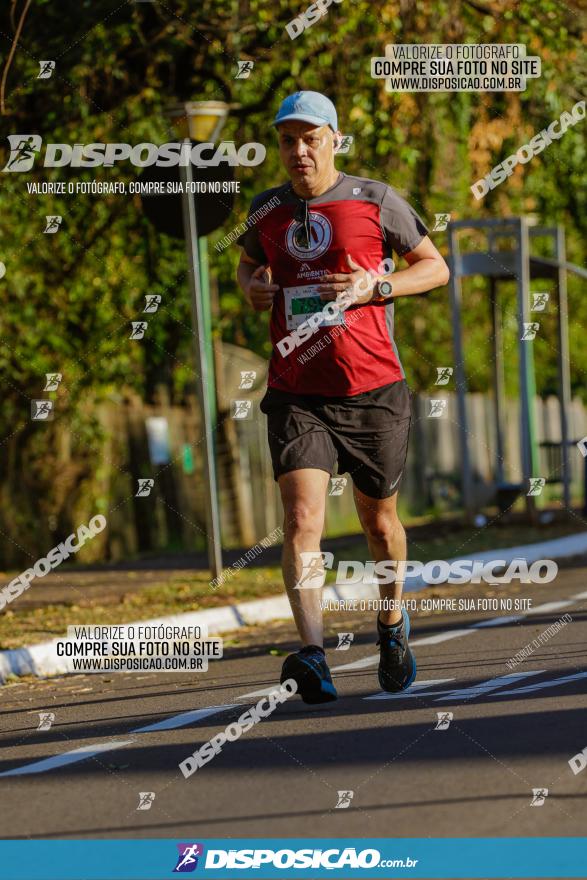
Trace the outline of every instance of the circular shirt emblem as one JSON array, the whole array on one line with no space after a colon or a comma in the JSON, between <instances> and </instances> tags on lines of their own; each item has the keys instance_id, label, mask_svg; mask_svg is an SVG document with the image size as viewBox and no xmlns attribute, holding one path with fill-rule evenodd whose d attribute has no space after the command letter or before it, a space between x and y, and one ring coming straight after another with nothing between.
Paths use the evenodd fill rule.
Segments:
<instances>
[{"instance_id":1,"label":"circular shirt emblem","mask_svg":"<svg viewBox=\"0 0 587 880\"><path fill-rule=\"evenodd\" d=\"M304 261L316 259L328 250L332 239L332 228L330 222L324 215L310 211L309 215L310 235L309 247L305 247L304 223L293 219L286 232L286 246L289 253L293 256Z\"/></svg>"}]
</instances>

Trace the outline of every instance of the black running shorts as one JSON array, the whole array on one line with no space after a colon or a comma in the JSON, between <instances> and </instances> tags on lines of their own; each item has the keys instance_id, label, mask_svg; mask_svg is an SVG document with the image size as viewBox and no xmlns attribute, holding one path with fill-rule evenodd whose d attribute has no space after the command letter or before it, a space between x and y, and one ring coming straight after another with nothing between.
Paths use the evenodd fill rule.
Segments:
<instances>
[{"instance_id":1,"label":"black running shorts","mask_svg":"<svg viewBox=\"0 0 587 880\"><path fill-rule=\"evenodd\" d=\"M261 411L268 416L268 437L275 480L287 472L304 468L316 468L334 474L349 473L356 487L367 496L378 499L389 497L397 492L406 459L411 416L410 393L405 380L400 380L376 389L349 397L329 397L313 395L297 395L269 388L260 404Z\"/></svg>"}]
</instances>

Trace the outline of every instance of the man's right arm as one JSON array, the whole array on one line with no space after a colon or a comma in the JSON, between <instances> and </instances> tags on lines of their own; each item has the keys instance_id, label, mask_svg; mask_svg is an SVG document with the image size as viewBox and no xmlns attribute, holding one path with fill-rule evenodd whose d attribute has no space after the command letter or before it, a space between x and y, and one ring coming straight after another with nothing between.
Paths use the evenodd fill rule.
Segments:
<instances>
[{"instance_id":1,"label":"man's right arm","mask_svg":"<svg viewBox=\"0 0 587 880\"><path fill-rule=\"evenodd\" d=\"M271 308L275 294L279 289L279 285L272 284L271 268L267 265L260 264L251 258L243 251L237 270L237 280L243 292L248 303L257 311L264 311Z\"/></svg>"}]
</instances>

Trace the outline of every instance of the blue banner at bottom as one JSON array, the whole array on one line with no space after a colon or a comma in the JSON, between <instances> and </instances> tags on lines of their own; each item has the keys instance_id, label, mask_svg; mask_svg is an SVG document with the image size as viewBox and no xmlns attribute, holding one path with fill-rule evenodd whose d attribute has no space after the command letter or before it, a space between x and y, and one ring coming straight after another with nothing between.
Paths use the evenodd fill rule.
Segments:
<instances>
[{"instance_id":1,"label":"blue banner at bottom","mask_svg":"<svg viewBox=\"0 0 587 880\"><path fill-rule=\"evenodd\" d=\"M531 878L586 878L587 838L474 838L328 839L322 838L238 839L180 839L22 841L0 840L0 880L166 880L180 875L231 880L240 877L297 879L330 877L342 880L349 878L411 878L415 880L430 878Z\"/></svg>"}]
</instances>

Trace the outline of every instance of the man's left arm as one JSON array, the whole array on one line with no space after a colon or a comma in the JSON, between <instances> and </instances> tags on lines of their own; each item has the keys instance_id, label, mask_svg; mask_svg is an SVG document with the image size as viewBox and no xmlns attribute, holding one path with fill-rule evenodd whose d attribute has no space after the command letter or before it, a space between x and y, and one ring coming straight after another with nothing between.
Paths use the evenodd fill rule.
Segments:
<instances>
[{"instance_id":1,"label":"man's left arm","mask_svg":"<svg viewBox=\"0 0 587 880\"><path fill-rule=\"evenodd\" d=\"M408 268L400 270L391 274L379 276L373 295L372 302L383 301L380 290L381 285L385 283L390 284L392 292L390 296L384 297L387 301L402 296L423 293L444 285L448 282L450 275L449 269L444 259L428 236L425 236L417 246L403 255L403 259L408 263Z\"/></svg>"}]
</instances>

